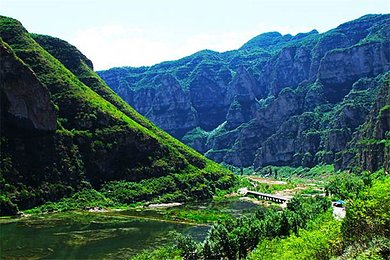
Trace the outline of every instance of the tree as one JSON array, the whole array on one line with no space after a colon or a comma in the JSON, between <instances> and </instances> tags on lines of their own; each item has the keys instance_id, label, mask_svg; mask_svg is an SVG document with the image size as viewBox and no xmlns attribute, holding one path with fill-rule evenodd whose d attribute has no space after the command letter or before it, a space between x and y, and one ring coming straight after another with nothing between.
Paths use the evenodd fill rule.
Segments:
<instances>
[{"instance_id":1,"label":"tree","mask_svg":"<svg viewBox=\"0 0 390 260\"><path fill-rule=\"evenodd\" d=\"M386 177L384 180L374 180L372 186L372 187L367 188L359 194L359 197L347 204L347 210L346 217L343 223L342 228L343 238L347 241L352 241L371 240L373 237L380 236L390 237L390 177Z\"/></svg>"}]
</instances>

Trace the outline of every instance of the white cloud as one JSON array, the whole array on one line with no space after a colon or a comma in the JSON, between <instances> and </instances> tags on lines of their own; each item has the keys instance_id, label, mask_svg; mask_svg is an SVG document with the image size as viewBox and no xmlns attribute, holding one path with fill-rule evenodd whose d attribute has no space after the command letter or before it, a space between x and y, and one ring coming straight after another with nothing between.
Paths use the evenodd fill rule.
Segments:
<instances>
[{"instance_id":1,"label":"white cloud","mask_svg":"<svg viewBox=\"0 0 390 260\"><path fill-rule=\"evenodd\" d=\"M141 28L124 27L119 25L107 25L107 26L91 28L77 32L69 41L76 46L88 57L93 61L96 70L119 66L137 66L152 65L167 60L171 60L178 59L204 49L209 49L217 51L224 51L239 48L252 35L247 33L204 34L199 34L186 37L170 32L153 32L144 30Z\"/></svg>"},{"instance_id":2,"label":"white cloud","mask_svg":"<svg viewBox=\"0 0 390 260\"><path fill-rule=\"evenodd\" d=\"M107 26L91 28L85 30L79 31L72 37L71 42L75 45L87 56L92 60L96 69L104 69L116 66L121 66L130 65L134 66L147 65L154 63L156 59L163 57L166 52L166 46L163 44L147 37L142 29L138 28L134 28L117 25L109 25Z\"/></svg>"},{"instance_id":3,"label":"white cloud","mask_svg":"<svg viewBox=\"0 0 390 260\"><path fill-rule=\"evenodd\" d=\"M246 42L251 37L251 33L246 32L240 33L242 32L230 32L232 33L210 34L200 34L194 35L184 40L181 50L183 53L191 51L191 52L198 51L204 49L208 49L221 52L238 48Z\"/></svg>"},{"instance_id":4,"label":"white cloud","mask_svg":"<svg viewBox=\"0 0 390 260\"><path fill-rule=\"evenodd\" d=\"M278 26L263 24L257 24L256 30L244 32L238 32L218 33L214 34L208 33L198 34L187 36L174 33L170 31L149 31L142 28L118 25L109 25L78 31L69 41L76 46L88 57L93 61L96 70L106 69L119 66L149 66L164 61L178 59L204 49L209 49L221 52L238 48L251 38L263 32L272 31L278 31L282 33L295 33L308 31L308 28L297 28L285 26Z\"/></svg>"}]
</instances>

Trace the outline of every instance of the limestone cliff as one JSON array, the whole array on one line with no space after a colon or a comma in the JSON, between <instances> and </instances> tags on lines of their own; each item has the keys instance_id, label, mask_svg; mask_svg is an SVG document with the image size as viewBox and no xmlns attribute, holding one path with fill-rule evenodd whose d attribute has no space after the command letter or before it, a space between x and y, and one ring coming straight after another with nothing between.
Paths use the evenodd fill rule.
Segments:
<instances>
[{"instance_id":1,"label":"limestone cliff","mask_svg":"<svg viewBox=\"0 0 390 260\"><path fill-rule=\"evenodd\" d=\"M365 170L374 171L382 167L387 173L390 168L390 73L387 73L380 83L380 89L374 104L371 109L368 118L355 134L353 139L348 145L346 150L339 153L339 155L336 166L339 168L354 167Z\"/></svg>"},{"instance_id":2,"label":"limestone cliff","mask_svg":"<svg viewBox=\"0 0 390 260\"><path fill-rule=\"evenodd\" d=\"M238 166L249 166L253 164L257 167L270 164L287 165L309 165L320 162L332 163L337 153L344 149L358 127L363 123L376 96L380 79L390 68L390 15L385 15L368 15L341 25L327 32L319 34L316 30L295 35L282 35L276 32L262 34L249 41L237 50L221 53L206 50L176 61L166 62L149 67L136 68L122 67L99 72L108 85L128 102L162 128L200 151L210 158ZM308 113L320 120L313 130L305 122ZM167 87L167 77L170 81Z\"/></svg>"}]
</instances>

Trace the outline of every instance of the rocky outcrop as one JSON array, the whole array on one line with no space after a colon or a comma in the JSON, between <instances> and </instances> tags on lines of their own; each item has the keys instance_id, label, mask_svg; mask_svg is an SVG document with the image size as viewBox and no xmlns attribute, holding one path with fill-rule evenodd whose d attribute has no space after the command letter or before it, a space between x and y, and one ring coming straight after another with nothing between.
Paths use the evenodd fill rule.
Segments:
<instances>
[{"instance_id":1,"label":"rocky outcrop","mask_svg":"<svg viewBox=\"0 0 390 260\"><path fill-rule=\"evenodd\" d=\"M240 125L250 120L256 115L256 111L258 107L254 90L256 87L256 82L252 75L243 67L240 67L228 87L227 95L226 99L230 104L229 109L226 115L227 127L228 129L232 129L236 128Z\"/></svg>"},{"instance_id":2,"label":"rocky outcrop","mask_svg":"<svg viewBox=\"0 0 390 260\"><path fill-rule=\"evenodd\" d=\"M264 142L261 148L257 151L256 158L253 165L257 168L268 165L303 165L308 166L308 164L314 164L314 154L317 152L320 145L321 135L317 130L320 122L319 118L313 113L305 113L301 115L292 117L282 125L278 132L273 135ZM301 161L303 156L310 157L305 159L305 162Z\"/></svg>"},{"instance_id":3,"label":"rocky outcrop","mask_svg":"<svg viewBox=\"0 0 390 260\"><path fill-rule=\"evenodd\" d=\"M382 43L367 43L355 46L345 49L331 51L327 53L321 61L318 78L324 84L325 93L328 99L332 102L340 101L349 91L353 83L359 79L365 77L372 77L377 75L390 69L390 42L384 42Z\"/></svg>"},{"instance_id":4,"label":"rocky outcrop","mask_svg":"<svg viewBox=\"0 0 390 260\"><path fill-rule=\"evenodd\" d=\"M278 128L284 122L294 115L301 113L303 104L303 98L292 89L285 88L274 101L267 106L257 110L255 118L246 124L242 125L236 129L222 134L218 134L214 137L210 136L208 143L209 147L215 152L218 151L218 157L214 157L214 155L207 153L207 156L215 160L222 157L225 162L236 165L242 166L251 165L255 158L256 151L260 144L267 140L274 132L274 129ZM215 147L215 140L223 139L217 143L222 144L222 145ZM226 149L226 144L230 145L231 149Z\"/></svg>"},{"instance_id":5,"label":"rocky outcrop","mask_svg":"<svg viewBox=\"0 0 390 260\"><path fill-rule=\"evenodd\" d=\"M390 15L368 15L344 24L320 35L316 30L295 35L282 35L276 32L262 34L249 41L237 50L224 53L218 53L206 50L177 61L167 62L150 67L134 68L117 68L99 73L109 86L143 114L147 116L161 127L214 160L240 166L279 164L309 165L323 158L328 163L347 146L357 128L364 122L376 95L378 83L375 79L390 69L390 35L388 31ZM283 125L289 122L292 128L305 128L305 113L314 113L322 122L310 133L294 131ZM171 78L170 88L162 83L163 78ZM194 134L194 129L201 129L202 135ZM156 96L161 96L157 104L153 101ZM175 95L166 95L168 89ZM156 107L159 113L153 112ZM182 102L190 102L185 106Z\"/></svg>"},{"instance_id":6,"label":"rocky outcrop","mask_svg":"<svg viewBox=\"0 0 390 260\"><path fill-rule=\"evenodd\" d=\"M286 35L284 36L278 32L268 32L257 36L252 39L243 45L240 49L245 50L250 50L254 48L265 48L263 49L271 48L276 45L285 43L289 41L293 37L290 35Z\"/></svg>"},{"instance_id":7,"label":"rocky outcrop","mask_svg":"<svg viewBox=\"0 0 390 260\"><path fill-rule=\"evenodd\" d=\"M198 124L198 120L196 110L192 107L189 93L190 92L182 89L178 81L173 77L169 75L163 75L156 78L160 85L158 92L154 89L144 89L144 91L149 93L145 95L142 91L134 93L133 99L137 100L143 105L140 106L140 111L144 111L146 116L156 124L159 125L164 125L164 129L169 132L174 136L182 136L190 130L195 128Z\"/></svg>"},{"instance_id":8,"label":"rocky outcrop","mask_svg":"<svg viewBox=\"0 0 390 260\"><path fill-rule=\"evenodd\" d=\"M254 164L256 168L268 165L282 165L305 166L311 166L318 163L332 163L337 154L343 151L348 147L348 143L352 138L354 132L364 123L369 112L369 108L377 95L379 86L383 76L381 75L374 79L367 79L361 80L354 84L352 89L349 94L344 97L343 101L334 106L330 104L317 106L313 112L308 112L298 113L283 123L276 133L271 136L263 143L257 152ZM308 100L322 100L322 85L313 84L306 92L303 111L307 109ZM321 108L326 111L320 111Z\"/></svg>"},{"instance_id":9,"label":"rocky outcrop","mask_svg":"<svg viewBox=\"0 0 390 260\"><path fill-rule=\"evenodd\" d=\"M50 100L50 95L48 89L40 82L32 71L19 59L15 55L10 48L0 38L0 71L1 111L2 118L8 118L8 120L2 120L2 128L6 127L11 128L13 124L20 128L50 131L56 130L57 125L57 117L55 113L54 106ZM4 123L9 122L9 125Z\"/></svg>"},{"instance_id":10,"label":"rocky outcrop","mask_svg":"<svg viewBox=\"0 0 390 260\"><path fill-rule=\"evenodd\" d=\"M279 54L264 67L259 77L259 84L260 88L265 88L267 92L273 95L277 95L281 90L287 87L294 88L300 83L305 80L309 80L312 57L311 58L310 48L303 46L297 47L287 47L281 50Z\"/></svg>"},{"instance_id":11,"label":"rocky outcrop","mask_svg":"<svg viewBox=\"0 0 390 260\"><path fill-rule=\"evenodd\" d=\"M379 83L381 87L379 93L366 121L355 134L354 139L349 144L347 150L340 153L336 165L338 168L357 167L364 170L375 171L382 167L388 172L390 168L390 74L388 71Z\"/></svg>"}]
</instances>

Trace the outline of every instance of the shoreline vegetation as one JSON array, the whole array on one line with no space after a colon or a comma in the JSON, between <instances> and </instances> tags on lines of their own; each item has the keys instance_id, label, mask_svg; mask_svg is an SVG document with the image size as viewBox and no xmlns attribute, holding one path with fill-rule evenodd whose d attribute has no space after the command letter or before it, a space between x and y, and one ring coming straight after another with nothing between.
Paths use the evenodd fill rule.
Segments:
<instances>
[{"instance_id":1,"label":"shoreline vegetation","mask_svg":"<svg viewBox=\"0 0 390 260\"><path fill-rule=\"evenodd\" d=\"M348 256L365 256L361 259L369 259L374 256L389 255L387 247L389 243L389 219L387 215L389 209L390 179L383 169L371 174L367 173L356 175L345 172L329 172L329 166L324 165L321 170L317 167L317 175L308 181L304 189L296 189L303 185L302 177L306 174L298 174L296 169L290 171L290 175L285 172L278 178L258 174L239 176L234 187L228 190L219 190L212 200L204 201L190 201L178 203L165 203L140 202L127 205L115 206L110 199L105 198L100 192L93 190L82 191L69 198L22 212L33 218L40 215L73 214L94 214L113 217L117 216L137 220L149 220L188 225L209 227L205 241L194 241L192 237L176 233L172 235L172 241L165 246L143 250L131 259L207 259L211 257L233 259L291 259L308 258L319 259ZM295 195L287 204L285 210L275 203L259 205L253 203L251 210L241 210L236 216L231 209L233 204L245 202L236 191L245 186L273 193L283 191L282 187L289 191L295 191ZM331 201L342 199L346 201L346 216L342 221L332 216ZM87 202L93 202L92 198L99 203L92 204L95 208L87 207L83 210L66 208L64 202L80 206ZM324 190L326 197L317 196L316 189ZM2 223L16 220L1 218ZM369 209L362 214L361 207ZM301 252L296 251L295 247L303 248ZM371 246L366 245L372 239ZM107 207L99 207L102 205L110 205ZM284 246L290 250L283 250ZM254 200L258 199L245 197Z\"/></svg>"},{"instance_id":2,"label":"shoreline vegetation","mask_svg":"<svg viewBox=\"0 0 390 260\"><path fill-rule=\"evenodd\" d=\"M86 189L76 193L70 197L62 199L56 202L48 202L40 206L21 211L22 214L28 214L58 212L73 210L100 211L109 210L147 209L156 208L163 208L177 207L188 203L207 202L219 202L237 200L240 198L245 199L253 199L253 197L242 197L236 192L241 188L248 188L255 191L273 194L287 191L290 196L296 194L317 194L319 190L323 190L324 186L322 182L315 179L319 179L328 178L334 170L331 166L325 165L321 167L316 167L316 174L313 179L306 179L305 171L312 173L314 169L305 169L286 167L274 167L274 171L278 171L282 173L278 176L271 176L263 171L255 172L251 175L238 176L232 187L226 190L217 189L216 192L207 199L199 200L190 197L186 197L179 193L174 193L175 196L165 195L149 201L145 200L140 201L136 201L130 197L124 198L125 195L132 195L137 198L141 196L135 193L139 185L128 185L124 182L120 182L110 183L99 191L92 189ZM159 178L146 181L140 185L143 186L143 193L148 193L148 185L151 187L157 186L162 187L161 182L167 182L166 178ZM122 190L111 191L119 186ZM171 201L166 200L166 197L173 197ZM174 198L180 198L175 202ZM125 203L130 200L133 203ZM312 182L314 183L305 184L303 183Z\"/></svg>"}]
</instances>

